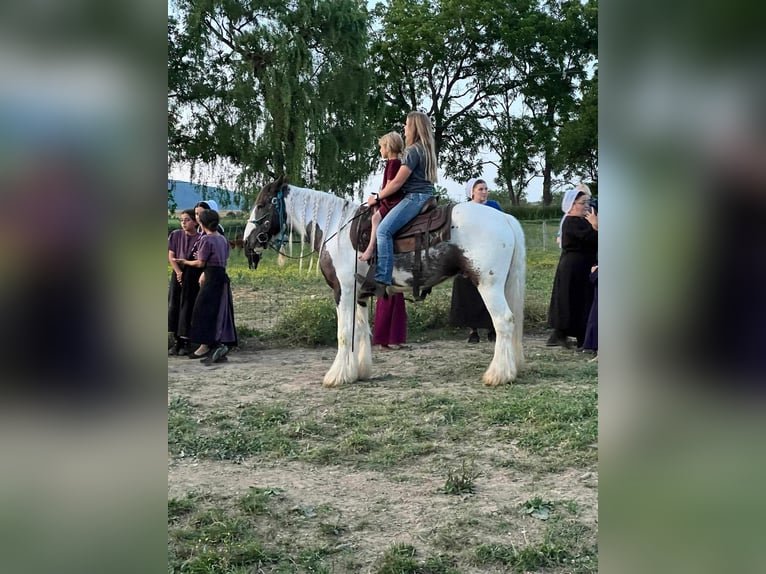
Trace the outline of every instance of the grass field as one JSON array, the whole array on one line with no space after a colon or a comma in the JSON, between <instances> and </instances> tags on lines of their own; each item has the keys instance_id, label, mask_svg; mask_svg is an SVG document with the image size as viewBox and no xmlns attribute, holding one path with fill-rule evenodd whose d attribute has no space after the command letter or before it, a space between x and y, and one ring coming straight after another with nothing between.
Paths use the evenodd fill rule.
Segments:
<instances>
[{"instance_id":1,"label":"grass field","mask_svg":"<svg viewBox=\"0 0 766 574\"><path fill-rule=\"evenodd\" d=\"M438 287L427 301L409 305L409 349L375 354L372 379L330 390L319 383L334 357L334 309L330 291L306 260L278 267L272 253L255 272L248 270L241 255L233 254L230 267L238 328L244 336L240 352L230 353L229 362L207 368L183 358L168 358L168 571L183 573L318 573L437 574L513 572L583 573L597 571L597 364L575 351L544 347L544 319L558 255L553 239L557 223L548 224L547 248L543 250L540 224L526 224L528 251L525 348L526 364L515 384L489 389L479 383L493 352L490 344L466 345L465 334L446 325L451 283Z\"/></svg>"}]
</instances>

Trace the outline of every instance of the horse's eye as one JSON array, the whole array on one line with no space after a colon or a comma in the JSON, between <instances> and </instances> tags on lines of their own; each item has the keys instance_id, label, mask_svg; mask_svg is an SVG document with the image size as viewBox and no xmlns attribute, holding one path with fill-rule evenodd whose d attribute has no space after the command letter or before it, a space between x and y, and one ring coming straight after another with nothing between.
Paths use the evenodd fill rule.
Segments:
<instances>
[{"instance_id":1,"label":"horse's eye","mask_svg":"<svg viewBox=\"0 0 766 574\"><path fill-rule=\"evenodd\" d=\"M278 204L277 203L277 198L275 197L271 199L271 203L274 205Z\"/></svg>"}]
</instances>

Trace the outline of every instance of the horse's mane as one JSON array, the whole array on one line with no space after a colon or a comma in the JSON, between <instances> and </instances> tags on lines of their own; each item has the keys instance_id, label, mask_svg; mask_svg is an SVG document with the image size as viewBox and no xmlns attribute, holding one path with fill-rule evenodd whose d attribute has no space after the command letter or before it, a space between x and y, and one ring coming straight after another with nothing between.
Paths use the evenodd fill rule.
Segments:
<instances>
[{"instance_id":1,"label":"horse's mane","mask_svg":"<svg viewBox=\"0 0 766 574\"><path fill-rule=\"evenodd\" d=\"M339 240L342 236L339 232L342 227L352 216L358 206L348 200L339 197L327 192L289 185L285 199L288 215L288 232L295 232L301 237L301 241L316 247L317 235L317 227L321 228L323 234L319 241L324 242L334 235L334 239Z\"/></svg>"}]
</instances>

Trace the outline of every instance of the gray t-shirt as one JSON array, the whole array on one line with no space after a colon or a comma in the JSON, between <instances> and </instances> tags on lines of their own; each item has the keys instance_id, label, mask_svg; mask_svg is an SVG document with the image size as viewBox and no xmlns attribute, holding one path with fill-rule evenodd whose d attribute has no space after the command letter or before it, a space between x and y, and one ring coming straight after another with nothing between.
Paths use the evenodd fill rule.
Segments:
<instances>
[{"instance_id":1,"label":"gray t-shirt","mask_svg":"<svg viewBox=\"0 0 766 574\"><path fill-rule=\"evenodd\" d=\"M414 193L433 194L435 190L434 184L429 181L426 176L426 165L425 150L421 143L417 143L405 149L402 160L402 164L409 168L412 172L402 186L401 189L403 193Z\"/></svg>"}]
</instances>

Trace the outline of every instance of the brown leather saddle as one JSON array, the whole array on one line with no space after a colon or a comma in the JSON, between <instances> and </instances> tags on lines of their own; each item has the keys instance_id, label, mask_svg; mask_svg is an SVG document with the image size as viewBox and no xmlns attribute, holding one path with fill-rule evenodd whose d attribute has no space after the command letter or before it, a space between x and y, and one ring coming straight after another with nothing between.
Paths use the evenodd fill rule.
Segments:
<instances>
[{"instance_id":1,"label":"brown leather saddle","mask_svg":"<svg viewBox=\"0 0 766 574\"><path fill-rule=\"evenodd\" d=\"M415 252L413 270L413 291L416 299L421 300L425 295L420 293L419 288L422 277L422 258L423 252L440 243L450 239L451 223L451 213L455 204L450 202L444 205L439 206L436 197L431 197L423 206L419 214L396 233L393 238L394 254ZM371 217L372 211L364 204L357 211L351 225L350 236L353 247L358 251L364 251L369 244L371 233Z\"/></svg>"}]
</instances>

